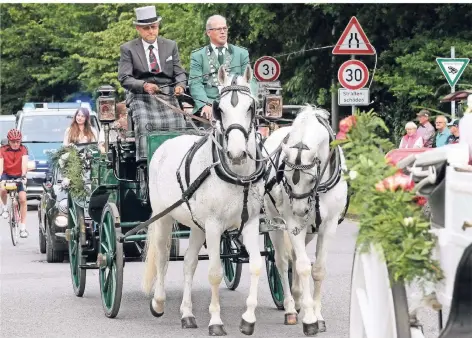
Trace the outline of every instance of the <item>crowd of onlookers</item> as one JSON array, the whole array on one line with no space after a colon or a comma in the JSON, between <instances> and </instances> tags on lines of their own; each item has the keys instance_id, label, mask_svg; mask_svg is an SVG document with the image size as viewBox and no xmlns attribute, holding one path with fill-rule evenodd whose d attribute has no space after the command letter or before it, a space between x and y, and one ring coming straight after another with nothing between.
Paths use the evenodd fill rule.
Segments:
<instances>
[{"instance_id":1,"label":"crowd of onlookers","mask_svg":"<svg viewBox=\"0 0 472 338\"><path fill-rule=\"evenodd\" d=\"M435 127L431 124L430 119L431 115L429 111L423 108L417 115L418 125L411 121L405 125L406 135L404 135L400 142L399 148L434 148L459 142L459 120L455 119L449 122L446 117L442 115L438 115L435 120Z\"/></svg>"}]
</instances>

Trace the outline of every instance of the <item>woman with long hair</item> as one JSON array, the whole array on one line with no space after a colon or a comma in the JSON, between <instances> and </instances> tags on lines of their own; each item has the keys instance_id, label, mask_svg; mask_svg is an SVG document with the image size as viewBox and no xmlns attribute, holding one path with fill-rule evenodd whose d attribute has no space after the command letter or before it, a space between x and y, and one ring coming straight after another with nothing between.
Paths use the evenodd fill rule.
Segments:
<instances>
[{"instance_id":1,"label":"woman with long hair","mask_svg":"<svg viewBox=\"0 0 472 338\"><path fill-rule=\"evenodd\" d=\"M64 146L72 144L77 144L94 142L98 142L98 134L96 129L91 126L90 117L90 111L86 108L79 108L76 112L73 120L70 126L66 129L63 142Z\"/></svg>"}]
</instances>

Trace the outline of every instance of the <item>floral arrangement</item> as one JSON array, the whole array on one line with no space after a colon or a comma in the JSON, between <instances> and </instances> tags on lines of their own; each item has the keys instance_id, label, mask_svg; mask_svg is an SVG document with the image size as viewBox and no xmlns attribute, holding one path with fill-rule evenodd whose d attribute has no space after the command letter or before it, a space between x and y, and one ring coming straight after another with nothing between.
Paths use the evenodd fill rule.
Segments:
<instances>
[{"instance_id":1,"label":"floral arrangement","mask_svg":"<svg viewBox=\"0 0 472 338\"><path fill-rule=\"evenodd\" d=\"M84 155L80 153L78 148L74 145L67 146L60 147L56 152L50 154L50 159L52 166L59 166L63 178L62 183L62 188L68 191L71 196L76 199L83 199L90 194L89 187L86 185L85 180L86 168Z\"/></svg>"},{"instance_id":2,"label":"floral arrangement","mask_svg":"<svg viewBox=\"0 0 472 338\"><path fill-rule=\"evenodd\" d=\"M412 191L414 183L386 159L386 153L395 147L388 139L381 138L377 133L382 130L389 132L384 121L373 112L369 111L350 116L342 120L339 125L339 131L333 144L341 146L346 157L346 164L350 171L346 176L353 191L352 201L361 207L362 213L359 220L359 232L357 244L362 250L368 250L371 244L382 247L387 265L392 274L394 280L408 283L413 281L436 282L442 279L443 275L438 262L432 259L432 253L436 243L436 237L429 232L430 228L429 222L424 218L421 208L424 201L418 198Z\"/></svg>"}]
</instances>

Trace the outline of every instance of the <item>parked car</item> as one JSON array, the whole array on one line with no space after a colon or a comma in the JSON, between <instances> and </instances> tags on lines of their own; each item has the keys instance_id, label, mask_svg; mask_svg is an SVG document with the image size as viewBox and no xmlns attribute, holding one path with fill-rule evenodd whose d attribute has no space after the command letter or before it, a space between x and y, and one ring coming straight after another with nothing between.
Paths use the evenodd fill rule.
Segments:
<instances>
[{"instance_id":1,"label":"parked car","mask_svg":"<svg viewBox=\"0 0 472 338\"><path fill-rule=\"evenodd\" d=\"M41 196L40 203L38 207L39 229L39 245L41 253L46 253L47 263L63 262L65 253L69 250L65 236L65 232L67 228L68 220L68 209L67 200L68 196L66 191L62 189L62 176L58 167L56 166L46 173L46 178L43 184L44 193Z\"/></svg>"},{"instance_id":2,"label":"parked car","mask_svg":"<svg viewBox=\"0 0 472 338\"><path fill-rule=\"evenodd\" d=\"M8 131L16 127L16 119L15 115L0 115L0 138L5 139L6 139Z\"/></svg>"},{"instance_id":3,"label":"parked car","mask_svg":"<svg viewBox=\"0 0 472 338\"><path fill-rule=\"evenodd\" d=\"M77 109L84 106L90 110L91 125L99 131L100 127L96 112L92 111L89 103L69 102L67 103L26 103L21 111L17 112L17 128L23 133L23 144L28 148L30 160L28 164L27 185L27 200L40 199L43 189L42 185L49 166L48 161L48 152L57 150L62 146L64 137L65 131L70 125Z\"/></svg>"}]
</instances>

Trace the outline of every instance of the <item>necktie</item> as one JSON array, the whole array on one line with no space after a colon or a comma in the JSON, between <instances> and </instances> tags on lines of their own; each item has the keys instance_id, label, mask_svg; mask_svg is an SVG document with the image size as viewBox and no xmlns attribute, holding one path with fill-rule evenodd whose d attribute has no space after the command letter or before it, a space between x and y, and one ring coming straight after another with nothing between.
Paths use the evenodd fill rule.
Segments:
<instances>
[{"instance_id":1,"label":"necktie","mask_svg":"<svg viewBox=\"0 0 472 338\"><path fill-rule=\"evenodd\" d=\"M218 53L218 61L220 65L223 65L224 61L223 48L225 47L217 47Z\"/></svg>"},{"instance_id":2,"label":"necktie","mask_svg":"<svg viewBox=\"0 0 472 338\"><path fill-rule=\"evenodd\" d=\"M158 73L160 72L159 65L157 61L157 59L153 51L154 46L150 44L149 49L149 57L151 69L152 74L153 73Z\"/></svg>"}]
</instances>

